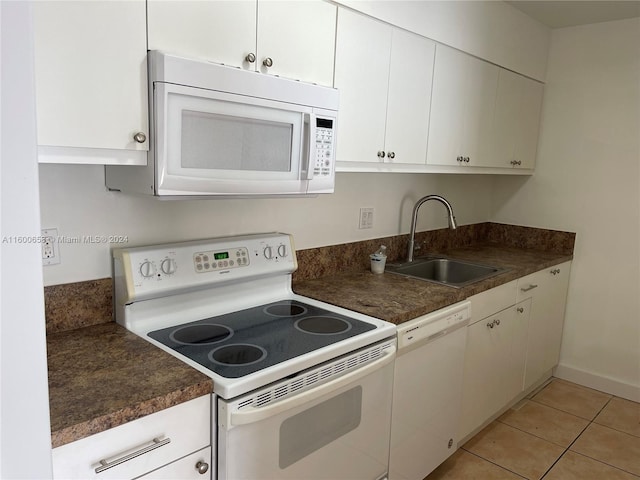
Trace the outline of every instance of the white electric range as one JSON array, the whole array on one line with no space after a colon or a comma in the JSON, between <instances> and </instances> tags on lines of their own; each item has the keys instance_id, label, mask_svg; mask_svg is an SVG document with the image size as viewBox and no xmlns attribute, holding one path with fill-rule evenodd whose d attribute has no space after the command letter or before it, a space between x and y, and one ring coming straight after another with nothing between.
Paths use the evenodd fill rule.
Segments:
<instances>
[{"instance_id":1,"label":"white electric range","mask_svg":"<svg viewBox=\"0 0 640 480\"><path fill-rule=\"evenodd\" d=\"M296 294L291 289L291 276L297 265L292 236L279 232L114 250L115 317L120 324L212 378L214 387L212 432L217 443L217 475L220 480L243 479L351 479L376 480L387 477L389 436L396 327L390 323Z\"/></svg>"}]
</instances>

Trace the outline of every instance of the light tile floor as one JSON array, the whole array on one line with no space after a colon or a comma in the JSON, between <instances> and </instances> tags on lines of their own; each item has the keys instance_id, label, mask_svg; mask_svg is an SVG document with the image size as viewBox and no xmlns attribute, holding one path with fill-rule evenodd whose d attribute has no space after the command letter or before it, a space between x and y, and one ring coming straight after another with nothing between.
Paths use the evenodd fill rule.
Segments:
<instances>
[{"instance_id":1,"label":"light tile floor","mask_svg":"<svg viewBox=\"0 0 640 480\"><path fill-rule=\"evenodd\" d=\"M559 379L554 380L531 398L519 403L468 441L453 455L424 480L509 480L514 479L543 480L640 480L640 404L616 397Z\"/></svg>"}]
</instances>

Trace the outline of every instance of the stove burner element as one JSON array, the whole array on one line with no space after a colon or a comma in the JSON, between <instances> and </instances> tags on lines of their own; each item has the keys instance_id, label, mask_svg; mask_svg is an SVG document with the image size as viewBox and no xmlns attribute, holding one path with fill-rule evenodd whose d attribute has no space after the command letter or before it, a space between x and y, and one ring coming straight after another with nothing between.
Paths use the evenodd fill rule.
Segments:
<instances>
[{"instance_id":1,"label":"stove burner element","mask_svg":"<svg viewBox=\"0 0 640 480\"><path fill-rule=\"evenodd\" d=\"M284 304L276 304L268 306L264 309L265 313L273 316L284 317L288 317L297 316L306 313L307 309L300 305L289 303Z\"/></svg>"},{"instance_id":2,"label":"stove burner element","mask_svg":"<svg viewBox=\"0 0 640 480\"><path fill-rule=\"evenodd\" d=\"M329 335L343 333L351 329L352 325L347 321L340 318L328 316L313 316L300 319L295 322L295 328L303 332L312 334L323 335Z\"/></svg>"},{"instance_id":3,"label":"stove burner element","mask_svg":"<svg viewBox=\"0 0 640 480\"><path fill-rule=\"evenodd\" d=\"M239 366L250 365L258 362L262 360L268 355L264 348L255 345L247 344L232 344L219 347L211 351L208 356L211 361L222 365Z\"/></svg>"},{"instance_id":4,"label":"stove burner element","mask_svg":"<svg viewBox=\"0 0 640 480\"><path fill-rule=\"evenodd\" d=\"M200 345L213 344L228 339L233 335L233 331L228 327L216 324L207 324L205 323L186 326L182 328L177 329L171 333L170 337L174 342L186 345Z\"/></svg>"}]
</instances>

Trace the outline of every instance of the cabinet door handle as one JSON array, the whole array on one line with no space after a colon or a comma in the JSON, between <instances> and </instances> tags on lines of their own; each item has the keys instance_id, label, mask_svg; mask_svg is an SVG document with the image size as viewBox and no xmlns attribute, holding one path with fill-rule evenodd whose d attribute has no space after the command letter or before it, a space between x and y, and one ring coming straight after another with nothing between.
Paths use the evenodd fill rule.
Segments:
<instances>
[{"instance_id":1,"label":"cabinet door handle","mask_svg":"<svg viewBox=\"0 0 640 480\"><path fill-rule=\"evenodd\" d=\"M518 313L522 313L524 312L524 308L520 307L519 307L516 309Z\"/></svg>"},{"instance_id":2,"label":"cabinet door handle","mask_svg":"<svg viewBox=\"0 0 640 480\"><path fill-rule=\"evenodd\" d=\"M145 142L146 140L146 135L142 132L137 132L133 137L133 138L136 142L141 144Z\"/></svg>"},{"instance_id":3,"label":"cabinet door handle","mask_svg":"<svg viewBox=\"0 0 640 480\"><path fill-rule=\"evenodd\" d=\"M378 151L377 154L378 158L383 159L385 157L386 153L383 151Z\"/></svg>"},{"instance_id":4,"label":"cabinet door handle","mask_svg":"<svg viewBox=\"0 0 640 480\"><path fill-rule=\"evenodd\" d=\"M532 284L530 286L525 288L521 288L522 293L523 292L527 292L534 289L538 287L538 285Z\"/></svg>"},{"instance_id":5,"label":"cabinet door handle","mask_svg":"<svg viewBox=\"0 0 640 480\"><path fill-rule=\"evenodd\" d=\"M200 461L199 461L195 466L199 474L204 474L208 471L209 467L209 466L206 462Z\"/></svg>"},{"instance_id":6,"label":"cabinet door handle","mask_svg":"<svg viewBox=\"0 0 640 480\"><path fill-rule=\"evenodd\" d=\"M245 60L246 61L249 63L254 63L256 59L256 57L254 53L250 53L246 55Z\"/></svg>"},{"instance_id":7,"label":"cabinet door handle","mask_svg":"<svg viewBox=\"0 0 640 480\"><path fill-rule=\"evenodd\" d=\"M469 163L470 161L470 157L464 157L464 161L465 163Z\"/></svg>"},{"instance_id":8,"label":"cabinet door handle","mask_svg":"<svg viewBox=\"0 0 640 480\"><path fill-rule=\"evenodd\" d=\"M272 58L268 57L263 60L263 65L268 68L273 66L273 62Z\"/></svg>"},{"instance_id":9,"label":"cabinet door handle","mask_svg":"<svg viewBox=\"0 0 640 480\"><path fill-rule=\"evenodd\" d=\"M393 152L388 152L388 158L393 159L395 158L395 153Z\"/></svg>"},{"instance_id":10,"label":"cabinet door handle","mask_svg":"<svg viewBox=\"0 0 640 480\"><path fill-rule=\"evenodd\" d=\"M497 325L500 325L500 321L501 320L497 319L493 322Z\"/></svg>"},{"instance_id":11,"label":"cabinet door handle","mask_svg":"<svg viewBox=\"0 0 640 480\"><path fill-rule=\"evenodd\" d=\"M487 327L492 328L494 328L494 325L495 321L493 322L487 323Z\"/></svg>"},{"instance_id":12,"label":"cabinet door handle","mask_svg":"<svg viewBox=\"0 0 640 480\"><path fill-rule=\"evenodd\" d=\"M109 462L106 459L100 460L100 466L95 469L95 473L100 473L110 468L114 467L130 460L137 457L145 454L160 447L168 444L171 442L170 438L166 438L163 440L159 440L158 438L154 438L152 444L142 448L141 449L121 457Z\"/></svg>"}]
</instances>

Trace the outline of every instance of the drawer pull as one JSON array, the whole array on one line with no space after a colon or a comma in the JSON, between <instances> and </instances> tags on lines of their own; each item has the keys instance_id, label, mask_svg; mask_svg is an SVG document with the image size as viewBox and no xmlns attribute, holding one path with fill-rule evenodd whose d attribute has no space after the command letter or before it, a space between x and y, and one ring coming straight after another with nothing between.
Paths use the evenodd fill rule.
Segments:
<instances>
[{"instance_id":1,"label":"drawer pull","mask_svg":"<svg viewBox=\"0 0 640 480\"><path fill-rule=\"evenodd\" d=\"M159 438L154 438L152 444L145 447L129 454L121 457L109 462L106 459L100 460L100 466L95 469L95 473L100 473L108 469L128 461L141 455L143 455L162 446L169 444L171 442L170 438L166 438L162 440L157 439Z\"/></svg>"},{"instance_id":2,"label":"drawer pull","mask_svg":"<svg viewBox=\"0 0 640 480\"><path fill-rule=\"evenodd\" d=\"M524 288L521 288L522 293L523 292L527 292L538 287L538 285L533 284L528 287Z\"/></svg>"}]
</instances>

